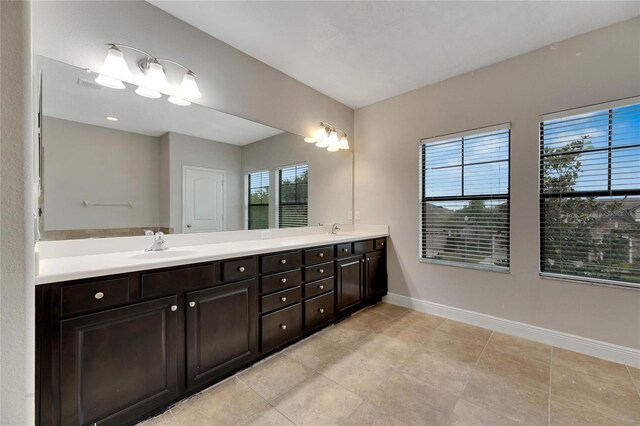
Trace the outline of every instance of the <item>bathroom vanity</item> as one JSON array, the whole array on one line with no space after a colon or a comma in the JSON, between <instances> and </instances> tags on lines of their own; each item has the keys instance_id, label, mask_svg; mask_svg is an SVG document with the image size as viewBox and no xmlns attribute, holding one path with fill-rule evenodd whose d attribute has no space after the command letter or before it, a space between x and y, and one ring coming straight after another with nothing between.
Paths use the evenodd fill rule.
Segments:
<instances>
[{"instance_id":1,"label":"bathroom vanity","mask_svg":"<svg viewBox=\"0 0 640 426\"><path fill-rule=\"evenodd\" d=\"M380 300L387 293L386 234L321 237L322 243L300 238L279 238L274 250L252 248L246 256L225 256L223 250L211 255L212 260L193 263L185 256L181 265L149 269L149 262L127 263L125 272L60 281L42 275L36 288L37 340L37 420L40 425L132 424L146 418L178 401L223 379L275 352ZM199 249L206 256L206 245Z\"/></svg>"}]
</instances>

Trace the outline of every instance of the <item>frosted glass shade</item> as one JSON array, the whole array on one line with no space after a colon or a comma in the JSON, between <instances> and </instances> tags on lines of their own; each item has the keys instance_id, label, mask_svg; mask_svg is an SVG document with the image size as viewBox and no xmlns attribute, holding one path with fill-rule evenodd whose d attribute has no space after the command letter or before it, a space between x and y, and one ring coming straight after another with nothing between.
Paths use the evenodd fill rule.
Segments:
<instances>
[{"instance_id":1,"label":"frosted glass shade","mask_svg":"<svg viewBox=\"0 0 640 426\"><path fill-rule=\"evenodd\" d=\"M94 81L102 86L114 89L125 89L125 87L124 83L120 80L100 74L97 77Z\"/></svg>"},{"instance_id":2,"label":"frosted glass shade","mask_svg":"<svg viewBox=\"0 0 640 426\"><path fill-rule=\"evenodd\" d=\"M124 58L123 53L115 46L111 46L108 50L103 64L102 73L110 77L121 80L127 80L131 78L131 73Z\"/></svg>"},{"instance_id":3,"label":"frosted glass shade","mask_svg":"<svg viewBox=\"0 0 640 426\"><path fill-rule=\"evenodd\" d=\"M182 96L186 99L199 99L202 95L198 87L195 79L195 75L189 70L184 76L180 88L180 92Z\"/></svg>"},{"instance_id":4,"label":"frosted glass shade","mask_svg":"<svg viewBox=\"0 0 640 426\"><path fill-rule=\"evenodd\" d=\"M136 90L135 92L139 95L148 98L156 99L162 97L161 93L155 90L151 89L141 86L139 86Z\"/></svg>"}]
</instances>

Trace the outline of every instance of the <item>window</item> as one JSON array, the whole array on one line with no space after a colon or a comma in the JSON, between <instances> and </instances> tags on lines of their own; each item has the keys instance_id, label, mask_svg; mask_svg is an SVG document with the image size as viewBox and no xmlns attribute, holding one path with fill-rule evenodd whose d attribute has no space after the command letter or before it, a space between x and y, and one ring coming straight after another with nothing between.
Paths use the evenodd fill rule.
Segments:
<instances>
[{"instance_id":1,"label":"window","mask_svg":"<svg viewBox=\"0 0 640 426\"><path fill-rule=\"evenodd\" d=\"M248 210L247 219L248 229L265 229L269 228L269 171L263 171L248 174Z\"/></svg>"},{"instance_id":2,"label":"window","mask_svg":"<svg viewBox=\"0 0 640 426\"><path fill-rule=\"evenodd\" d=\"M278 226L281 228L294 227L303 227L308 225L308 165L302 164L279 169L279 195Z\"/></svg>"},{"instance_id":3,"label":"window","mask_svg":"<svg viewBox=\"0 0 640 426\"><path fill-rule=\"evenodd\" d=\"M423 140L420 145L421 161L421 233L420 256L421 261L502 271L509 271L509 170L510 130L508 124L470 132Z\"/></svg>"},{"instance_id":4,"label":"window","mask_svg":"<svg viewBox=\"0 0 640 426\"><path fill-rule=\"evenodd\" d=\"M622 101L590 108L544 116L540 126L540 269L542 275L565 277L601 281L625 286L640 287L640 105L637 98L631 101Z\"/></svg>"}]
</instances>

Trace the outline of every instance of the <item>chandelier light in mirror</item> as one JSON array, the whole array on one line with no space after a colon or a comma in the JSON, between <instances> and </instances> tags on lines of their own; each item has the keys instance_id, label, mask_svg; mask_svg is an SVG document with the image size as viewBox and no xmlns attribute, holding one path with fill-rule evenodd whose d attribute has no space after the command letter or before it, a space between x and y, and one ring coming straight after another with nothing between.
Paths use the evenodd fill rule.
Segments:
<instances>
[{"instance_id":1,"label":"chandelier light in mirror","mask_svg":"<svg viewBox=\"0 0 640 426\"><path fill-rule=\"evenodd\" d=\"M321 122L319 126L312 137L305 137L305 142L310 143L315 143L316 146L320 148L325 148L330 152L336 152L340 150L348 150L349 146L347 134L342 130L337 128L329 123ZM338 133L343 135L339 137Z\"/></svg>"},{"instance_id":2,"label":"chandelier light in mirror","mask_svg":"<svg viewBox=\"0 0 640 426\"><path fill-rule=\"evenodd\" d=\"M171 93L167 100L173 104L186 107L192 103L188 100L199 99L202 95L197 85L195 73L181 63L165 58L157 58L142 50L131 46L110 42L102 69L95 81L105 87L116 89L122 89L126 87L122 81L128 81L132 78L132 74L128 66L121 48L132 50L147 56L138 62L138 67L144 76L135 92L141 96L154 99L161 98L163 93ZM183 69L185 73L178 88L174 89L168 80L163 63L169 63Z\"/></svg>"}]
</instances>

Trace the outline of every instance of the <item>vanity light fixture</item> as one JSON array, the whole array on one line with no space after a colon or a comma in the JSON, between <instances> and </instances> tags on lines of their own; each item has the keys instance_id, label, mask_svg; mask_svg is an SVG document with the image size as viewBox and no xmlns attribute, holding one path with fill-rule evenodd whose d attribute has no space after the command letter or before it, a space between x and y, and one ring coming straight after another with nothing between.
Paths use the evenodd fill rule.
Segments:
<instances>
[{"instance_id":1,"label":"vanity light fixture","mask_svg":"<svg viewBox=\"0 0 640 426\"><path fill-rule=\"evenodd\" d=\"M303 140L308 143L315 143L318 148L325 148L330 152L336 152L341 149L345 150L349 149L349 145L347 135L343 130L337 128L329 123L321 122L319 127L316 130L313 137L307 137ZM342 135L341 137L337 136L339 131Z\"/></svg>"},{"instance_id":2,"label":"vanity light fixture","mask_svg":"<svg viewBox=\"0 0 640 426\"><path fill-rule=\"evenodd\" d=\"M189 99L199 99L202 95L197 85L195 73L181 63L165 58L157 58L142 50L131 46L115 43L108 43L107 54L101 72L94 81L106 87L118 89L125 89L124 80L129 80L132 76L122 52L121 48L131 49L147 56L138 62L138 67L145 77L144 82L136 88L136 93L147 98L162 98L162 92L170 92L171 88L162 63L170 63L186 70L176 95L168 98L171 103L182 106L190 105Z\"/></svg>"}]
</instances>

